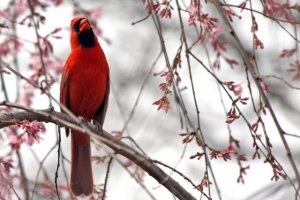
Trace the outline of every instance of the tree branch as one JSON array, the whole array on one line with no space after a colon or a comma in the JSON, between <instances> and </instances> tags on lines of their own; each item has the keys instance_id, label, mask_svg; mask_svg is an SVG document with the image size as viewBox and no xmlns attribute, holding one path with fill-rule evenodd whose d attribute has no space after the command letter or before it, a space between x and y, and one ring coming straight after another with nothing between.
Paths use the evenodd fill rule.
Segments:
<instances>
[{"instance_id":1,"label":"tree branch","mask_svg":"<svg viewBox=\"0 0 300 200\"><path fill-rule=\"evenodd\" d=\"M29 108L24 107L17 104L10 103L3 101L5 102L0 103L0 106L5 106L12 107L24 110L19 112L4 114L0 114L0 129L8 126L13 125L18 121L27 120L32 121L36 120L41 122L52 123L62 127L67 127L81 132L90 136L97 141L101 142L109 147L115 151L115 153L122 155L130 160L139 166L166 188L180 200L195 200L195 198L173 179L170 177L148 158L121 141L117 139L104 130L100 130L96 125L89 123L79 124L74 120L66 114L50 110L37 110ZM210 199L204 192L203 195Z\"/></svg>"}]
</instances>

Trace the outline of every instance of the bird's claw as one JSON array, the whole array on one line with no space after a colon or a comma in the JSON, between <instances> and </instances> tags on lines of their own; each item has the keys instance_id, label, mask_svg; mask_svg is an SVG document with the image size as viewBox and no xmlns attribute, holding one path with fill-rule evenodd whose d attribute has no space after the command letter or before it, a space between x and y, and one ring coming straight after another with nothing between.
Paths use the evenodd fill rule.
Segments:
<instances>
[{"instance_id":1,"label":"bird's claw","mask_svg":"<svg viewBox=\"0 0 300 200\"><path fill-rule=\"evenodd\" d=\"M101 123L96 120L93 120L92 122L95 126L97 132L102 132L103 128L102 130L102 126Z\"/></svg>"},{"instance_id":2,"label":"bird's claw","mask_svg":"<svg viewBox=\"0 0 300 200\"><path fill-rule=\"evenodd\" d=\"M50 112L54 111L54 106L50 106L47 110Z\"/></svg>"},{"instance_id":3,"label":"bird's claw","mask_svg":"<svg viewBox=\"0 0 300 200\"><path fill-rule=\"evenodd\" d=\"M86 126L89 124L89 121L81 116L79 116L78 119L80 120L80 124L82 124Z\"/></svg>"}]
</instances>

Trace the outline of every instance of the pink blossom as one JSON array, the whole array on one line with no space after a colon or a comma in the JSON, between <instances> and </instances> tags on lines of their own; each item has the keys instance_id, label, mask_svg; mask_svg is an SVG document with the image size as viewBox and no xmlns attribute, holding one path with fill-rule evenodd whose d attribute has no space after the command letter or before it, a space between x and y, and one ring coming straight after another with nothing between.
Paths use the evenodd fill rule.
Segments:
<instances>
[{"instance_id":1,"label":"pink blossom","mask_svg":"<svg viewBox=\"0 0 300 200\"><path fill-rule=\"evenodd\" d=\"M154 102L153 105L157 105L158 106L158 110L162 109L163 110L167 113L170 108L170 104L168 98L165 96L162 97L162 98Z\"/></svg>"},{"instance_id":2,"label":"pink blossom","mask_svg":"<svg viewBox=\"0 0 300 200\"><path fill-rule=\"evenodd\" d=\"M146 10L150 13L157 10L159 8L160 4L161 3L155 2L156 3L148 1L147 0L146 6Z\"/></svg>"},{"instance_id":3,"label":"pink blossom","mask_svg":"<svg viewBox=\"0 0 300 200\"><path fill-rule=\"evenodd\" d=\"M32 145L34 142L35 141L39 142L41 138L38 134L38 132L45 132L45 129L44 124L35 120L31 122L27 122L23 123L20 125L23 130L24 128L27 134L27 143L30 145Z\"/></svg>"},{"instance_id":4,"label":"pink blossom","mask_svg":"<svg viewBox=\"0 0 300 200\"><path fill-rule=\"evenodd\" d=\"M239 64L238 61L234 60L236 59L225 58L226 61L226 63L227 61L231 68L234 68L234 65L238 65Z\"/></svg>"},{"instance_id":5,"label":"pink blossom","mask_svg":"<svg viewBox=\"0 0 300 200\"><path fill-rule=\"evenodd\" d=\"M228 8L224 7L223 9L224 13L229 19L232 23L233 22L233 18L234 16L239 18L240 19L242 18L236 14L231 8Z\"/></svg>"},{"instance_id":6,"label":"pink blossom","mask_svg":"<svg viewBox=\"0 0 300 200\"><path fill-rule=\"evenodd\" d=\"M10 130L8 130L10 131L6 130L7 136L9 143L9 144L11 147L13 151L17 151L19 150L21 145L25 140L22 136L24 135L17 135L16 132L16 128Z\"/></svg>"},{"instance_id":7,"label":"pink blossom","mask_svg":"<svg viewBox=\"0 0 300 200\"><path fill-rule=\"evenodd\" d=\"M45 179L44 182L41 183L40 191L39 191L41 195L42 195L49 198L49 197L53 197L56 196L56 192L55 187L48 179ZM68 190L68 186L65 182L65 184L58 184L58 190L60 194L64 189L64 191Z\"/></svg>"},{"instance_id":8,"label":"pink blossom","mask_svg":"<svg viewBox=\"0 0 300 200\"><path fill-rule=\"evenodd\" d=\"M1 165L3 169L8 173L10 173L11 168L13 168L12 161L11 160L7 161L0 157L0 167Z\"/></svg>"},{"instance_id":9,"label":"pink blossom","mask_svg":"<svg viewBox=\"0 0 300 200\"><path fill-rule=\"evenodd\" d=\"M59 74L62 73L63 67L64 66L63 61L57 58L53 58L55 59L45 59L45 65L47 69Z\"/></svg>"},{"instance_id":10,"label":"pink blossom","mask_svg":"<svg viewBox=\"0 0 300 200\"><path fill-rule=\"evenodd\" d=\"M291 22L294 22L295 20L291 13L290 9L294 7L292 6L290 6L289 3L280 4L277 0L266 0L266 11L271 15L277 17L282 17L286 19Z\"/></svg>"},{"instance_id":11,"label":"pink blossom","mask_svg":"<svg viewBox=\"0 0 300 200\"><path fill-rule=\"evenodd\" d=\"M234 85L233 86L233 91L236 96L241 96L242 92L243 92L243 88L241 83L238 84Z\"/></svg>"},{"instance_id":12,"label":"pink blossom","mask_svg":"<svg viewBox=\"0 0 300 200\"><path fill-rule=\"evenodd\" d=\"M204 154L205 156L205 153L202 153L198 152L194 155L190 156L190 159L198 158L196 159L199 160L201 159Z\"/></svg>"},{"instance_id":13,"label":"pink blossom","mask_svg":"<svg viewBox=\"0 0 300 200\"><path fill-rule=\"evenodd\" d=\"M172 73L168 71L166 72L161 73L160 77L161 75L161 77L165 77L165 80L169 87L170 85L171 87L172 81L173 80Z\"/></svg>"},{"instance_id":14,"label":"pink blossom","mask_svg":"<svg viewBox=\"0 0 300 200\"><path fill-rule=\"evenodd\" d=\"M192 1L188 8L188 12L191 18L192 17L197 17L199 14L199 9L201 5L197 2L199 1L193 2L195 1Z\"/></svg>"},{"instance_id":15,"label":"pink blossom","mask_svg":"<svg viewBox=\"0 0 300 200\"><path fill-rule=\"evenodd\" d=\"M222 158L226 161L231 159L232 154L235 154L236 153L236 149L231 145L230 145L226 148L228 149L222 150L217 150L211 149L210 155L211 157L211 159Z\"/></svg>"},{"instance_id":16,"label":"pink blossom","mask_svg":"<svg viewBox=\"0 0 300 200\"><path fill-rule=\"evenodd\" d=\"M51 42L46 38L42 38L42 40L41 44L43 44L42 48L43 54L43 56L47 57L51 54L53 53L53 47Z\"/></svg>"},{"instance_id":17,"label":"pink blossom","mask_svg":"<svg viewBox=\"0 0 300 200\"><path fill-rule=\"evenodd\" d=\"M63 68L63 64L62 60L58 59L59 58L54 58L44 57L43 59L45 67L48 70L52 70L56 73L61 73ZM37 71L41 69L42 65L41 67L40 56L37 54L35 54L31 56L30 64L29 65L30 69Z\"/></svg>"},{"instance_id":18,"label":"pink blossom","mask_svg":"<svg viewBox=\"0 0 300 200\"><path fill-rule=\"evenodd\" d=\"M282 5L275 0L268 0L267 3L267 10L270 12L276 12L280 11L280 10L282 6Z\"/></svg>"},{"instance_id":19,"label":"pink blossom","mask_svg":"<svg viewBox=\"0 0 300 200\"><path fill-rule=\"evenodd\" d=\"M163 9L159 12L159 16L163 18L163 17L167 18L171 18L171 10L173 10L173 7L171 6L169 1L164 1L166 2L161 3L160 8L161 8Z\"/></svg>"},{"instance_id":20,"label":"pink blossom","mask_svg":"<svg viewBox=\"0 0 300 200\"><path fill-rule=\"evenodd\" d=\"M206 174L201 181L199 185L197 185L197 187L201 192L205 189L203 188L206 188L210 185L212 184L209 180L208 176Z\"/></svg>"},{"instance_id":21,"label":"pink blossom","mask_svg":"<svg viewBox=\"0 0 300 200\"><path fill-rule=\"evenodd\" d=\"M106 161L107 156L92 156L91 159L91 161L96 163L97 164L104 163L105 159Z\"/></svg>"},{"instance_id":22,"label":"pink blossom","mask_svg":"<svg viewBox=\"0 0 300 200\"><path fill-rule=\"evenodd\" d=\"M188 132L186 133L180 133L179 136L184 137L182 141L183 144L188 143L189 143L196 137L196 133L194 132Z\"/></svg>"},{"instance_id":23,"label":"pink blossom","mask_svg":"<svg viewBox=\"0 0 300 200\"><path fill-rule=\"evenodd\" d=\"M16 1L15 8L16 10L15 11L17 15L18 16L22 15L28 8L28 5L26 1Z\"/></svg>"},{"instance_id":24,"label":"pink blossom","mask_svg":"<svg viewBox=\"0 0 300 200\"><path fill-rule=\"evenodd\" d=\"M227 124L231 124L232 123L237 119L239 118L239 112L238 114L235 107L232 107L226 115L227 115L227 120L225 121Z\"/></svg>"},{"instance_id":25,"label":"pink blossom","mask_svg":"<svg viewBox=\"0 0 300 200\"><path fill-rule=\"evenodd\" d=\"M220 68L220 60L219 55L213 63L213 68L219 70Z\"/></svg>"},{"instance_id":26,"label":"pink blossom","mask_svg":"<svg viewBox=\"0 0 300 200\"><path fill-rule=\"evenodd\" d=\"M254 39L253 44L254 42L254 48L257 49L259 48L262 49L264 48L264 44L260 41L256 35L255 33L254 35Z\"/></svg>"},{"instance_id":27,"label":"pink blossom","mask_svg":"<svg viewBox=\"0 0 300 200\"><path fill-rule=\"evenodd\" d=\"M268 86L265 82L261 81L260 84L261 87L264 92L268 92Z\"/></svg>"},{"instance_id":28,"label":"pink blossom","mask_svg":"<svg viewBox=\"0 0 300 200\"><path fill-rule=\"evenodd\" d=\"M7 106L4 106L0 108L0 113L2 114L9 113L10 113L14 110L12 108Z\"/></svg>"},{"instance_id":29,"label":"pink blossom","mask_svg":"<svg viewBox=\"0 0 300 200\"><path fill-rule=\"evenodd\" d=\"M51 183L49 180L45 180L41 185L40 194L44 195L42 196L50 197L55 194L55 192L54 188L51 187L52 184Z\"/></svg>"},{"instance_id":30,"label":"pink blossom","mask_svg":"<svg viewBox=\"0 0 300 200\"><path fill-rule=\"evenodd\" d=\"M30 58L30 62L29 67L30 69L37 70L41 68L40 59L40 58L39 54L32 54Z\"/></svg>"},{"instance_id":31,"label":"pink blossom","mask_svg":"<svg viewBox=\"0 0 300 200\"><path fill-rule=\"evenodd\" d=\"M7 41L3 42L0 44L0 56L5 56L9 54L10 50L8 46Z\"/></svg>"},{"instance_id":32,"label":"pink blossom","mask_svg":"<svg viewBox=\"0 0 300 200\"><path fill-rule=\"evenodd\" d=\"M296 50L296 48L292 48L294 49L283 49L279 56L282 58L285 57L290 57L295 54Z\"/></svg>"},{"instance_id":33,"label":"pink blossom","mask_svg":"<svg viewBox=\"0 0 300 200\"><path fill-rule=\"evenodd\" d=\"M0 10L0 14L5 18L10 18L9 9L7 8L8 9Z\"/></svg>"},{"instance_id":34,"label":"pink blossom","mask_svg":"<svg viewBox=\"0 0 300 200\"><path fill-rule=\"evenodd\" d=\"M217 26L212 27L211 32L211 36L215 37L216 38L220 37L223 33L224 31L222 27L217 25Z\"/></svg>"},{"instance_id":35,"label":"pink blossom","mask_svg":"<svg viewBox=\"0 0 300 200\"><path fill-rule=\"evenodd\" d=\"M258 25L256 21L255 22L255 18L254 17L254 21L251 27L251 32L257 32L258 30Z\"/></svg>"},{"instance_id":36,"label":"pink blossom","mask_svg":"<svg viewBox=\"0 0 300 200\"><path fill-rule=\"evenodd\" d=\"M200 14L201 3L200 5L198 2L199 1L192 1L188 8L189 17L188 24L191 26L195 26L196 24L195 25L195 20L199 20Z\"/></svg>"},{"instance_id":37,"label":"pink blossom","mask_svg":"<svg viewBox=\"0 0 300 200\"><path fill-rule=\"evenodd\" d=\"M241 97L242 92L243 90L242 83L236 84L232 81L226 81L222 83L227 86L230 91L233 91L236 96Z\"/></svg>"},{"instance_id":38,"label":"pink blossom","mask_svg":"<svg viewBox=\"0 0 300 200\"><path fill-rule=\"evenodd\" d=\"M14 178L10 175L10 171L13 166L12 165L12 161L10 160L4 160L4 159L0 157L0 199L12 199L12 192L11 187L13 179Z\"/></svg>"},{"instance_id":39,"label":"pink blossom","mask_svg":"<svg viewBox=\"0 0 300 200\"><path fill-rule=\"evenodd\" d=\"M27 83L23 85L25 86L24 87L22 91L21 90L20 98L20 102L23 102L21 103L28 107L32 104L32 99L34 95L33 88ZM37 81L33 80L32 80L32 83L36 84L34 83ZM28 79L30 80L32 79Z\"/></svg>"},{"instance_id":40,"label":"pink blossom","mask_svg":"<svg viewBox=\"0 0 300 200\"><path fill-rule=\"evenodd\" d=\"M9 37L9 38L3 41L0 45L0 56L6 56L13 53L17 53L21 48L23 45L23 43L19 41L19 40L14 37Z\"/></svg>"},{"instance_id":41,"label":"pink blossom","mask_svg":"<svg viewBox=\"0 0 300 200\"><path fill-rule=\"evenodd\" d=\"M245 1L241 3L238 7L241 8L241 12L244 10L247 4L248 0L245 0Z\"/></svg>"},{"instance_id":42,"label":"pink blossom","mask_svg":"<svg viewBox=\"0 0 300 200\"><path fill-rule=\"evenodd\" d=\"M61 73L62 73L64 65L63 64L62 60L58 59L55 59L52 64L52 65L47 68L50 69L51 69L55 72L60 74Z\"/></svg>"},{"instance_id":43,"label":"pink blossom","mask_svg":"<svg viewBox=\"0 0 300 200\"><path fill-rule=\"evenodd\" d=\"M199 21L210 31L212 31L212 28L217 25L214 23L216 23L220 20L218 18L210 17L208 13L204 13L206 14L202 14L200 17Z\"/></svg>"},{"instance_id":44,"label":"pink blossom","mask_svg":"<svg viewBox=\"0 0 300 200\"><path fill-rule=\"evenodd\" d=\"M219 41L219 37L223 34L223 28L220 26L213 26L211 29L208 40L211 45L215 51L219 52L221 51L225 51L227 50L226 45L227 47L227 43L226 41L222 42Z\"/></svg>"},{"instance_id":45,"label":"pink blossom","mask_svg":"<svg viewBox=\"0 0 300 200\"><path fill-rule=\"evenodd\" d=\"M170 94L171 92L169 89L170 85L167 83L161 83L159 86L159 87L164 93L166 95Z\"/></svg>"},{"instance_id":46,"label":"pink blossom","mask_svg":"<svg viewBox=\"0 0 300 200\"><path fill-rule=\"evenodd\" d=\"M259 159L261 158L259 157L261 157L259 152L258 149L256 149L252 156L253 161L256 157Z\"/></svg>"}]
</instances>

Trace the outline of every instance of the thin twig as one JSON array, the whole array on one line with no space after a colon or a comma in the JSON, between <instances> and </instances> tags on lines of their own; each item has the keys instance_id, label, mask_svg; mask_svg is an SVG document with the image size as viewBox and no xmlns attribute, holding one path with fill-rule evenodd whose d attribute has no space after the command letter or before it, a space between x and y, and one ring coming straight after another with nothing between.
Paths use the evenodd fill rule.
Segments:
<instances>
[{"instance_id":1,"label":"thin twig","mask_svg":"<svg viewBox=\"0 0 300 200\"><path fill-rule=\"evenodd\" d=\"M9 182L5 177L1 177L1 180L4 180L9 186L12 190L16 196L18 200L21 200L20 196L18 194L11 183L9 183Z\"/></svg>"},{"instance_id":2,"label":"thin twig","mask_svg":"<svg viewBox=\"0 0 300 200\"><path fill-rule=\"evenodd\" d=\"M285 133L285 135L298 138L299 139L300 139L300 135L299 134Z\"/></svg>"},{"instance_id":3,"label":"thin twig","mask_svg":"<svg viewBox=\"0 0 300 200\"><path fill-rule=\"evenodd\" d=\"M244 10L251 11L255 13L259 14L274 21L278 21L291 24L300 24L300 22L287 20L273 17L262 12L257 10L245 7L244 9L243 7ZM238 6L240 5L236 5L225 3L227 4L221 3L221 6L232 7L242 9Z\"/></svg>"},{"instance_id":4,"label":"thin twig","mask_svg":"<svg viewBox=\"0 0 300 200\"><path fill-rule=\"evenodd\" d=\"M113 158L114 157L111 157L108 162L107 167L107 169L105 177L104 185L103 189L102 200L105 200L106 190L107 190L108 180L110 172L111 166L112 166Z\"/></svg>"},{"instance_id":5,"label":"thin twig","mask_svg":"<svg viewBox=\"0 0 300 200\"><path fill-rule=\"evenodd\" d=\"M57 155L57 165L55 175L55 186L58 199L60 200L60 198L58 188L58 182L57 184L58 178L58 174L60 165L61 149L60 151L61 147L61 133L59 128L58 131L59 129L58 134L58 140L57 147L58 145L57 153L58 157Z\"/></svg>"},{"instance_id":6,"label":"thin twig","mask_svg":"<svg viewBox=\"0 0 300 200\"><path fill-rule=\"evenodd\" d=\"M16 97L15 102L19 102L18 101L20 97L20 77L16 77ZM16 21L18 13L16 4L16 0L13 0L12 3L13 4L12 9L12 20L15 21ZM16 53L14 53L12 54L13 58L13 63L15 67L16 71L19 71L19 65L18 54ZM12 37L15 39L17 39L17 28L16 23L12 23ZM15 45L14 46L16 49Z\"/></svg>"},{"instance_id":7,"label":"thin twig","mask_svg":"<svg viewBox=\"0 0 300 200\"><path fill-rule=\"evenodd\" d=\"M195 109L196 110L197 122L196 136L198 137L201 142L202 140L204 144L206 144L203 132L202 131L200 123L200 112L197 101L194 83L193 78L191 65L189 53L189 48L186 37L185 30L181 13L181 9L178 0L176 0L177 9L180 23L181 33L183 41L185 48L185 54L188 67L189 76L192 92ZM209 157L207 151L207 146L203 144L202 149L205 156L206 169L206 173L209 170L213 177L213 178L219 199L222 199L221 193L216 179L212 168L210 162ZM208 184L209 197L210 196L211 196L210 188L210 184Z\"/></svg>"},{"instance_id":8,"label":"thin twig","mask_svg":"<svg viewBox=\"0 0 300 200\"><path fill-rule=\"evenodd\" d=\"M160 51L160 52L154 61L145 78L140 89L137 97L134 104L133 108L132 108L128 118L127 119L121 131L122 134L126 129L128 125L134 114L134 112L137 106L140 99L142 93L147 82L150 77L151 73L156 65L156 63L157 63L159 59L162 54L162 51Z\"/></svg>"},{"instance_id":9,"label":"thin twig","mask_svg":"<svg viewBox=\"0 0 300 200\"><path fill-rule=\"evenodd\" d=\"M56 144L54 145L53 145L44 157L40 162L39 164L39 168L37 172L35 180L33 190L32 188L32 193L31 200L33 200L34 194L37 186L38 180L39 175L44 163L48 157L55 148L57 144Z\"/></svg>"},{"instance_id":10,"label":"thin twig","mask_svg":"<svg viewBox=\"0 0 300 200\"><path fill-rule=\"evenodd\" d=\"M283 78L276 75L263 75L259 76L263 79L268 78L273 78L278 80L282 82L288 87L292 89L300 90L300 87L295 86L293 85L289 82L284 79Z\"/></svg>"},{"instance_id":11,"label":"thin twig","mask_svg":"<svg viewBox=\"0 0 300 200\"><path fill-rule=\"evenodd\" d=\"M152 160L152 162L156 163L165 167L178 174L179 175L191 184L194 188L195 189L196 189L201 192L201 191L198 186L194 184L189 178L179 171L172 167L160 161L156 160ZM207 199L212 199L212 198L207 196L209 198Z\"/></svg>"},{"instance_id":12,"label":"thin twig","mask_svg":"<svg viewBox=\"0 0 300 200\"><path fill-rule=\"evenodd\" d=\"M27 179L25 173L24 167L21 154L19 150L17 151L16 151L18 162L19 162L20 170L22 185L24 185L24 189L25 197L26 200L29 200L29 195ZM0 73L1 79L2 89L4 93L4 96L6 101L9 101L9 97L8 97L6 85L4 80L3 73ZM2 68L3 67L1 63L3 63L2 59L0 57L0 68ZM14 132L15 135L17 135L17 132Z\"/></svg>"},{"instance_id":13,"label":"thin twig","mask_svg":"<svg viewBox=\"0 0 300 200\"><path fill-rule=\"evenodd\" d=\"M63 172L65 179L66 182L68 187L69 195L72 200L74 199L73 196L72 192L70 190L70 186L68 177L66 168L65 163L66 160L70 165L70 163L65 157L63 151L63 149L61 149L61 163Z\"/></svg>"},{"instance_id":14,"label":"thin twig","mask_svg":"<svg viewBox=\"0 0 300 200\"><path fill-rule=\"evenodd\" d=\"M149 18L150 14L149 12L146 16L139 20L132 22L131 26L132 25L135 25L144 21Z\"/></svg>"},{"instance_id":15,"label":"thin twig","mask_svg":"<svg viewBox=\"0 0 300 200\"><path fill-rule=\"evenodd\" d=\"M229 32L233 38L234 40L235 46L237 50L240 54L245 63L248 68L251 75L257 87L262 98L266 105L269 110L270 114L277 129L283 144L286 151L287 156L295 174L298 183L298 187L300 187L300 175L293 157L292 153L288 144L285 138L285 132L281 126L271 104L262 87L254 70L253 64L251 62L240 40L229 21L224 13L219 1L217 0L213 0L213 4L214 4L219 14L224 21L229 30Z\"/></svg>"},{"instance_id":16,"label":"thin twig","mask_svg":"<svg viewBox=\"0 0 300 200\"><path fill-rule=\"evenodd\" d=\"M154 196L150 191L145 185L145 184L136 177L128 168L128 166L121 161L119 160L121 159L116 158L115 159L117 162L118 163L127 171L127 174L128 172L130 176L134 178L134 179L142 188L149 196L152 200L156 200L156 198Z\"/></svg>"},{"instance_id":17,"label":"thin twig","mask_svg":"<svg viewBox=\"0 0 300 200\"><path fill-rule=\"evenodd\" d=\"M233 98L224 86L222 82L214 73L210 71L208 67L204 65L205 64L190 51L189 52L189 53L196 61L200 63L203 68L217 81L225 92L231 101L234 102L234 100ZM242 112L237 104L234 104L235 107L240 114L241 118L242 117L246 124L250 132L250 133L253 131L250 123ZM285 170L284 168L283 171L285 175L288 179L290 183L295 190L297 190L292 180L288 175ZM257 139L264 148L265 149L267 150L267 146L262 142L261 138L257 138ZM267 156L261 148L259 148L260 153L266 158L267 158ZM279 164L278 160L275 158L273 159ZM251 134L251 136L255 139L255 135Z\"/></svg>"},{"instance_id":18,"label":"thin twig","mask_svg":"<svg viewBox=\"0 0 300 200\"><path fill-rule=\"evenodd\" d=\"M40 41L41 36L40 35L38 31L38 26L34 18L35 11L34 10L34 6L32 4L31 0L27 0L28 5L30 10L31 16L31 21L32 21L35 32L36 38L36 42L39 54L40 61L43 72L45 79L46 83L48 83L47 71L46 68L43 57L43 52ZM52 105L52 101L50 97L49 98L49 107L53 107Z\"/></svg>"}]
</instances>

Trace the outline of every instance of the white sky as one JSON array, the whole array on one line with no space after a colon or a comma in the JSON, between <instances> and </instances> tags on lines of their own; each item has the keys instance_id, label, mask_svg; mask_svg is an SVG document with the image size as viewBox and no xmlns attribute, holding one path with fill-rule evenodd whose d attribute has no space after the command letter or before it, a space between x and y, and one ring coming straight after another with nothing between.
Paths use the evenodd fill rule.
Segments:
<instances>
[{"instance_id":1,"label":"white sky","mask_svg":"<svg viewBox=\"0 0 300 200\"><path fill-rule=\"evenodd\" d=\"M120 130L124 123L123 118L127 118L134 103L142 83L146 74L140 73L149 69L159 51L158 39L151 18L135 26L131 26L131 22L145 17L140 1L136 1L139 6L134 7L132 1L128 0L123 2L102 0L91 4L102 7L103 14L99 22L105 36L113 42L109 45L102 40L100 41L110 64L111 74L111 81L117 93L112 92L109 108L104 128L109 131ZM129 127L130 134L151 158L164 162L173 167L180 157L184 147L178 134L184 132L180 127L176 107L173 103L172 109L167 115L162 111L157 112L152 103L162 95L157 85L163 80L157 76L151 76L139 103ZM224 200L237 200L242 199L271 183L272 171L268 164L264 164L263 160L255 161L249 161L250 167L245 178L245 185L236 183L239 170L235 161L225 162L221 159L212 161L213 168ZM225 147L227 138L225 120L214 80L198 66L194 62L195 85L202 122L205 136L209 137L208 141L217 146ZM283 48L289 48L293 43L286 33L273 23L256 15L259 26L258 34L264 43L265 49L257 52L261 55L259 60L262 73L271 74L276 63L270 63L269 55L277 56ZM129 199L133 200L150 199L140 187L116 162L112 170L108 188L107 199ZM45 13L47 20L41 31L42 35L57 27L68 27L71 16L69 0L64 6L57 8L51 8ZM200 150L193 144L188 146L187 150L177 169L184 173L195 183L199 183L203 175L204 166L202 161L190 160L189 156ZM288 111L280 101L272 100L272 104L281 123L287 132L299 134L299 116ZM43 135L44 141L32 147L42 159L55 142L55 126L48 124L47 129L47 134ZM247 19L248 15L243 15L243 20L239 21L235 19L234 24L243 43L247 46L251 45L250 23ZM63 36L63 40L53 40L55 55L65 60L69 52L69 39L67 28L59 34ZM240 140L249 159L254 151L248 152L252 143L245 125L237 126L233 125L233 134ZM285 161L281 142L271 120L268 115L265 119L274 148L274 153L279 156L280 160ZM157 199L173 199L172 195L161 186L157 188L158 183L146 175L145 184L153 193ZM243 83L246 92L245 74L241 75L240 70L234 70L224 67L218 74L224 80L232 80ZM177 29L166 33L166 43L170 57L172 58L178 47ZM24 158L26 165L26 172L29 177L35 177L37 166L29 152L28 147L23 146ZM300 93L286 88L286 96L294 107L299 104ZM96 166L94 170L95 182L103 183L106 166ZM44 165L50 170L53 180L57 154L55 150ZM33 30L18 26L19 31L24 39L35 40ZM48 105L45 97L37 94L33 107L45 109ZM174 176L185 187L197 197L198 193L181 178ZM69 138L63 137L63 150L69 157ZM299 149L298 139L288 140L295 151ZM154 71L158 72L164 68L164 63L162 58ZM25 53L20 55L20 63L26 63L29 56ZM52 89L52 94L58 98L59 94L58 83ZM182 79L182 85L190 88L189 78ZM191 93L187 91L185 98L192 106ZM294 173L290 171L290 163L283 163L292 178ZM167 27L173 24L167 20L162 20ZM14 84L9 84L9 91L15 90ZM179 73L187 74L186 65ZM120 109L116 102L116 98L122 104ZM290 190L290 196L294 197L294 192ZM292 83L299 87L299 81ZM4 1L0 1L1 9ZM216 197L214 189L212 197ZM199 55L204 52L199 50ZM244 111L250 116L249 111ZM7 78L7 82L13 79ZM277 88L270 88L271 91ZM194 111L190 108L191 113Z\"/></svg>"}]
</instances>

